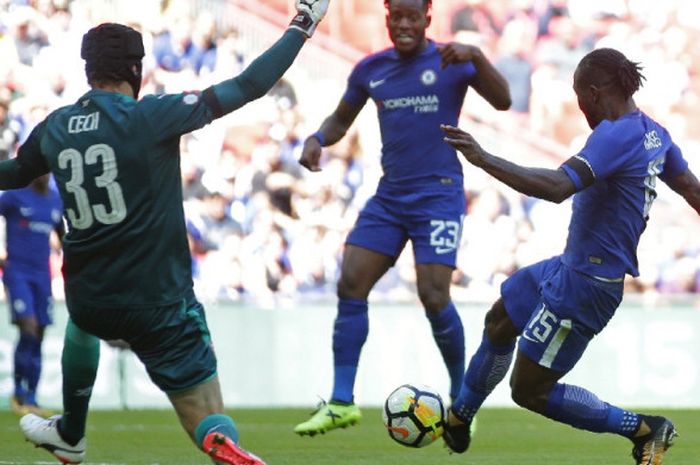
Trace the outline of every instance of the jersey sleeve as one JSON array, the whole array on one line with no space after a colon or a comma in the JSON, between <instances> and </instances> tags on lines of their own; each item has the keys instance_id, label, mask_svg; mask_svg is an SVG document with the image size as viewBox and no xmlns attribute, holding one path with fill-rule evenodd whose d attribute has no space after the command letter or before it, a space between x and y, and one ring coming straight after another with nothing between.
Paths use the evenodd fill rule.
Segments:
<instances>
[{"instance_id":1,"label":"jersey sleeve","mask_svg":"<svg viewBox=\"0 0 700 465\"><path fill-rule=\"evenodd\" d=\"M683 157L681 149L673 142L666 154L663 171L659 177L661 180L666 181L674 178L684 173L688 168L688 163Z\"/></svg>"},{"instance_id":2,"label":"jersey sleeve","mask_svg":"<svg viewBox=\"0 0 700 465\"><path fill-rule=\"evenodd\" d=\"M622 155L624 146L612 131L612 125L607 121L603 121L596 128L587 140L585 145L581 151L564 162L560 167L571 179L578 191L586 188L599 179L604 179L617 171L626 160Z\"/></svg>"},{"instance_id":3,"label":"jersey sleeve","mask_svg":"<svg viewBox=\"0 0 700 465\"><path fill-rule=\"evenodd\" d=\"M38 177L51 171L46 160L41 151L41 141L46 125L46 120L35 127L25 142L19 149L17 157L0 162L0 189L4 190L9 189L13 189L26 186L29 182Z\"/></svg>"},{"instance_id":4,"label":"jersey sleeve","mask_svg":"<svg viewBox=\"0 0 700 465\"><path fill-rule=\"evenodd\" d=\"M362 62L360 62L353 70L348 78L346 91L343 96L344 101L354 106L364 106L364 105L369 97L369 94L364 84L365 78L365 67L362 66Z\"/></svg>"},{"instance_id":5,"label":"jersey sleeve","mask_svg":"<svg viewBox=\"0 0 700 465\"><path fill-rule=\"evenodd\" d=\"M161 141L176 137L203 127L213 120L213 110L200 92L185 92L177 94L164 94L156 96L151 95L143 98L138 104L145 118L149 123L157 140Z\"/></svg>"},{"instance_id":6,"label":"jersey sleeve","mask_svg":"<svg viewBox=\"0 0 700 465\"><path fill-rule=\"evenodd\" d=\"M288 29L277 42L259 56L236 77L221 82L209 88L203 92L203 96L214 111L214 117L217 118L233 111L252 101L264 96L282 77L292 64L305 42L305 36L295 29Z\"/></svg>"},{"instance_id":7,"label":"jersey sleeve","mask_svg":"<svg viewBox=\"0 0 700 465\"><path fill-rule=\"evenodd\" d=\"M239 108L247 103L265 95L282 76L294 61L305 41L305 36L297 31L289 28L282 37L256 59L237 77L223 81L208 88L201 92L187 92L180 94L167 94L142 100L145 110L144 114L154 127L155 136L162 141L200 128L218 118Z\"/></svg>"},{"instance_id":8,"label":"jersey sleeve","mask_svg":"<svg viewBox=\"0 0 700 465\"><path fill-rule=\"evenodd\" d=\"M465 87L471 85L475 79L477 75L477 71L475 65L470 61L461 65L462 68L463 84Z\"/></svg>"}]
</instances>

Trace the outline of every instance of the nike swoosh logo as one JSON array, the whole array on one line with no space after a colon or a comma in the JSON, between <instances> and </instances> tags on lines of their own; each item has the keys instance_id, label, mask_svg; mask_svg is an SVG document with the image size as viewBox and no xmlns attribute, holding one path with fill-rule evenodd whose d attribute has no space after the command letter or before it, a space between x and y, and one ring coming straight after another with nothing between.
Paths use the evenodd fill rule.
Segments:
<instances>
[{"instance_id":1,"label":"nike swoosh logo","mask_svg":"<svg viewBox=\"0 0 700 465\"><path fill-rule=\"evenodd\" d=\"M387 429L391 432L393 432L401 435L404 439L408 437L410 433L407 428L401 427L387 427Z\"/></svg>"},{"instance_id":2,"label":"nike swoosh logo","mask_svg":"<svg viewBox=\"0 0 700 465\"><path fill-rule=\"evenodd\" d=\"M381 80L374 81L376 80L372 80L369 82L369 86L372 90L373 89L383 84L386 80L387 79L381 79Z\"/></svg>"}]
</instances>

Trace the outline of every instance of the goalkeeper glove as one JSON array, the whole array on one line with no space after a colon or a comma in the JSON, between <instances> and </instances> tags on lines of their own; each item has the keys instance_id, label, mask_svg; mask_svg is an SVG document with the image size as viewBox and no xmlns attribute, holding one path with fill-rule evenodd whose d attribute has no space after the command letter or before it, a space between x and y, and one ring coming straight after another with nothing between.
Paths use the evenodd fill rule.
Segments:
<instances>
[{"instance_id":1,"label":"goalkeeper glove","mask_svg":"<svg viewBox=\"0 0 700 465\"><path fill-rule=\"evenodd\" d=\"M296 0L295 5L297 10L297 14L292 20L289 27L299 30L308 37L312 36L318 24L326 14L330 0Z\"/></svg>"}]
</instances>

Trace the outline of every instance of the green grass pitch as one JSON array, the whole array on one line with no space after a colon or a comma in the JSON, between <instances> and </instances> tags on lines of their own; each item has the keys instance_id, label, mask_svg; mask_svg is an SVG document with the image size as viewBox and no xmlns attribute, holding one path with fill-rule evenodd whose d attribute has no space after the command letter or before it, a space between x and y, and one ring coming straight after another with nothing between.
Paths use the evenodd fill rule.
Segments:
<instances>
[{"instance_id":1,"label":"green grass pitch","mask_svg":"<svg viewBox=\"0 0 700 465\"><path fill-rule=\"evenodd\" d=\"M410 449L394 443L383 429L379 409L365 408L362 422L356 426L312 438L296 436L292 431L294 425L307 417L309 411L302 409L243 409L230 411L239 426L242 445L259 455L270 465L422 465L430 464L509 465L633 465L630 443L625 439L611 435L600 435L582 432L519 409L485 409L479 412L477 433L468 452L463 455L449 455L441 441L422 449ZM208 459L194 448L180 427L174 414L166 409L140 411L94 411L89 415L87 465L182 465L209 464ZM32 447L24 441L18 428L18 418L9 412L0 412L0 465L57 464L47 452ZM700 410L671 410L653 413L665 414L674 421L680 434L663 465L698 465L700 461Z\"/></svg>"}]
</instances>

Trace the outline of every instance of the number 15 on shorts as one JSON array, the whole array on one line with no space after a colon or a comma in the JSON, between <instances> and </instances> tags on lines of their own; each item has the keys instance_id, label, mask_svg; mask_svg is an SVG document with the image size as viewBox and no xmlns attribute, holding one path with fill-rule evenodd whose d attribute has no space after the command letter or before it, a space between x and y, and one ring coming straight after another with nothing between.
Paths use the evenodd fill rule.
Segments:
<instances>
[{"instance_id":1,"label":"number 15 on shorts","mask_svg":"<svg viewBox=\"0 0 700 465\"><path fill-rule=\"evenodd\" d=\"M552 363L557 356L572 328L572 321L569 319L561 319L547 308L546 304L542 303L540 308L534 315L522 333L522 337L527 340L540 346L541 356L538 362L540 365L551 368Z\"/></svg>"}]
</instances>

